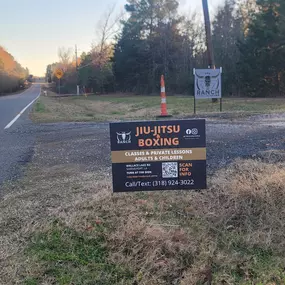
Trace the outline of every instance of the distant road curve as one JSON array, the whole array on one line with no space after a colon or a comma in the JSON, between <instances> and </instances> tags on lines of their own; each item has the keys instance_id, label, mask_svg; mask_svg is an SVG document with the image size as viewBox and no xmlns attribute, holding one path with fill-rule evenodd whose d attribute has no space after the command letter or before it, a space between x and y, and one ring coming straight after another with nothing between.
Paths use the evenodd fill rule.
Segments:
<instances>
[{"instance_id":1,"label":"distant road curve","mask_svg":"<svg viewBox=\"0 0 285 285\"><path fill-rule=\"evenodd\" d=\"M5 128L6 126L7 128L12 127L12 126L18 120L20 116L18 115L22 115L27 109L32 102L39 96L41 88L41 84L35 84L30 87L30 88L19 94L11 95L4 96L0 97L0 130ZM18 116L17 120L16 119L13 123L13 120Z\"/></svg>"}]
</instances>

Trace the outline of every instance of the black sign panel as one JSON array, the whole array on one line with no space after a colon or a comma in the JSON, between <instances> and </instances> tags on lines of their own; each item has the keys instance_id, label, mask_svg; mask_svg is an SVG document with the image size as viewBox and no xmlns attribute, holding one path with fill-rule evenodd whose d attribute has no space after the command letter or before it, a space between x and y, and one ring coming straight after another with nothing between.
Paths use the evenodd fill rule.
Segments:
<instances>
[{"instance_id":1,"label":"black sign panel","mask_svg":"<svg viewBox=\"0 0 285 285\"><path fill-rule=\"evenodd\" d=\"M167 190L206 189L206 151L205 120L177 120L175 121L128 122L122 123L110 123L110 129L113 179L113 192L119 192Z\"/></svg>"}]
</instances>

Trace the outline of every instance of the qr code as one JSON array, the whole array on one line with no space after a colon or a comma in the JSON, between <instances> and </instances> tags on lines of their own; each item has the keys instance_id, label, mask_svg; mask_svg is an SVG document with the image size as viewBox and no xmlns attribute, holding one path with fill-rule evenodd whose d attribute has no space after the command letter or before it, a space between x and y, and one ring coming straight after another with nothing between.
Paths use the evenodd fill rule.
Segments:
<instances>
[{"instance_id":1,"label":"qr code","mask_svg":"<svg viewBox=\"0 0 285 285\"><path fill-rule=\"evenodd\" d=\"M162 177L165 178L177 178L178 176L178 163L176 162L164 162L166 163L162 163Z\"/></svg>"}]
</instances>

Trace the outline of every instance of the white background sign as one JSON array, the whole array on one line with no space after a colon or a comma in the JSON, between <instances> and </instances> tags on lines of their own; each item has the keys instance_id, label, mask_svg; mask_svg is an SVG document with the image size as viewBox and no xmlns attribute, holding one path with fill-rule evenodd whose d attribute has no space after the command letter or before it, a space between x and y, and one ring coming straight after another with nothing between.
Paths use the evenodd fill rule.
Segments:
<instances>
[{"instance_id":1,"label":"white background sign","mask_svg":"<svg viewBox=\"0 0 285 285\"><path fill-rule=\"evenodd\" d=\"M222 70L220 69L194 69L195 83L195 98L198 99L216 98L220 98L222 97L221 86L221 76Z\"/></svg>"}]
</instances>

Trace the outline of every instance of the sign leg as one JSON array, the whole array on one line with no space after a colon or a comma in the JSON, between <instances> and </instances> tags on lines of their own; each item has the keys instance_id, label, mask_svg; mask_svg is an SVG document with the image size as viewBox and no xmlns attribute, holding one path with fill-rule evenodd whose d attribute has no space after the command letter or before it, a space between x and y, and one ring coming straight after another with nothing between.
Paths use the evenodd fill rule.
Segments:
<instances>
[{"instance_id":1,"label":"sign leg","mask_svg":"<svg viewBox=\"0 0 285 285\"><path fill-rule=\"evenodd\" d=\"M220 99L220 112L222 112L222 96Z\"/></svg>"},{"instance_id":2,"label":"sign leg","mask_svg":"<svg viewBox=\"0 0 285 285\"><path fill-rule=\"evenodd\" d=\"M196 98L194 94L194 115L196 115Z\"/></svg>"}]
</instances>

